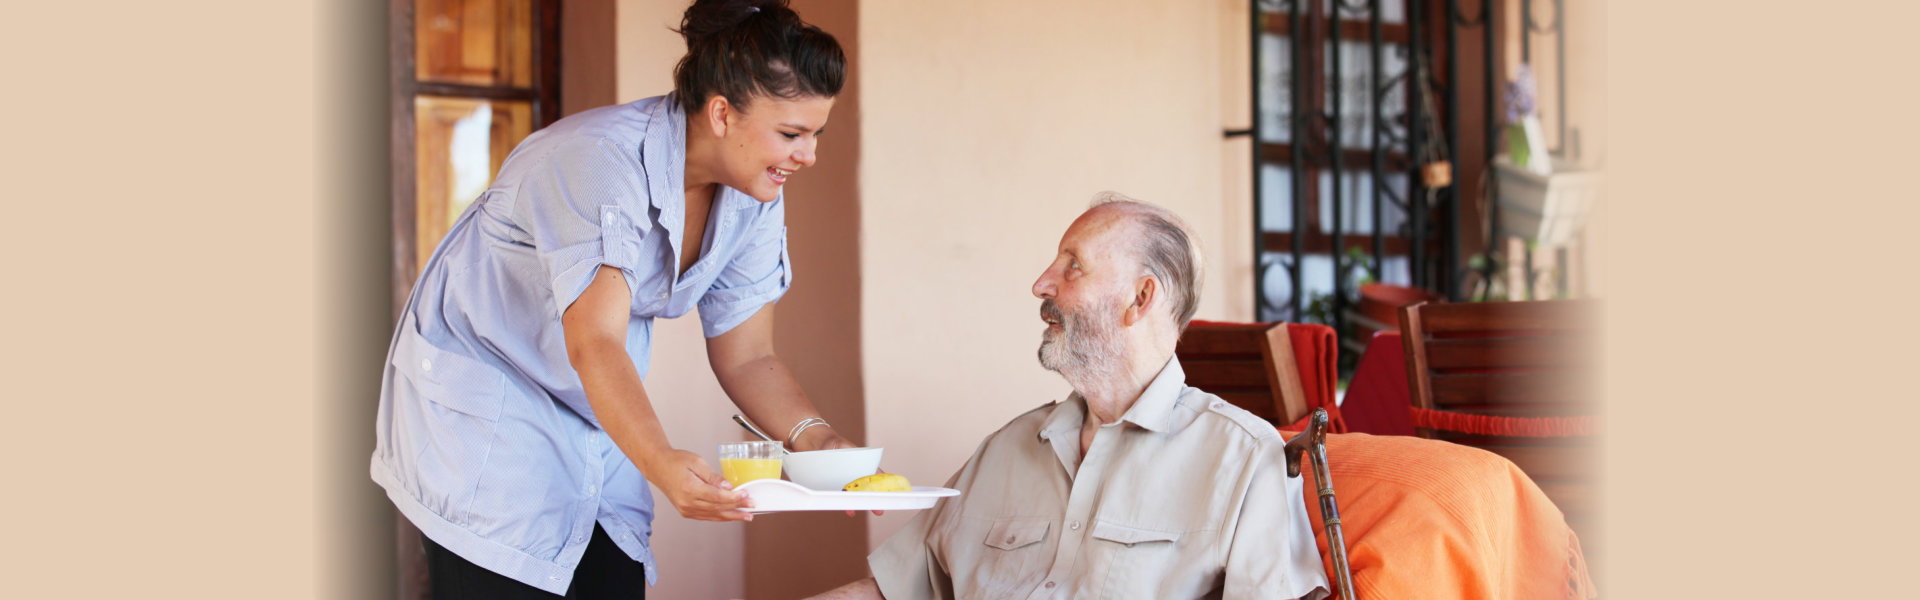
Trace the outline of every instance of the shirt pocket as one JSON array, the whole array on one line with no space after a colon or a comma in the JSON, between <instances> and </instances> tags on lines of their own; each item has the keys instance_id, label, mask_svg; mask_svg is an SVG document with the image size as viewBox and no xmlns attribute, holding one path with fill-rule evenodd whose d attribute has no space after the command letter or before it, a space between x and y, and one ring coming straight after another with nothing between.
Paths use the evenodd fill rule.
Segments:
<instances>
[{"instance_id":1,"label":"shirt pocket","mask_svg":"<svg viewBox=\"0 0 1920 600\"><path fill-rule=\"evenodd\" d=\"M411 323L400 328L390 363L413 397L395 404L396 419L404 419L407 424L399 442L409 474L407 488L423 506L451 522L464 525L472 521L468 512L474 486L484 469L503 407L504 375L498 370L474 358L433 346L413 330Z\"/></svg>"},{"instance_id":2,"label":"shirt pocket","mask_svg":"<svg viewBox=\"0 0 1920 600\"><path fill-rule=\"evenodd\" d=\"M1094 553L1092 565L1106 564L1106 590L1099 596L1111 598L1130 597L1178 586L1180 582L1163 581L1170 574L1168 570L1181 561L1177 550L1182 533L1141 528L1096 519L1088 535L1096 540L1087 549Z\"/></svg>"},{"instance_id":3,"label":"shirt pocket","mask_svg":"<svg viewBox=\"0 0 1920 600\"><path fill-rule=\"evenodd\" d=\"M990 527L984 543L990 547L1005 551L1018 550L1044 541L1050 527L1050 521L1045 519L1010 519L996 522Z\"/></svg>"},{"instance_id":4,"label":"shirt pocket","mask_svg":"<svg viewBox=\"0 0 1920 600\"><path fill-rule=\"evenodd\" d=\"M1037 585L1053 561L1052 544L1046 543L1052 520L1043 518L1011 518L990 521L975 562L968 559L970 553L954 552L955 563L948 565L957 598L1003 598L1024 596Z\"/></svg>"},{"instance_id":5,"label":"shirt pocket","mask_svg":"<svg viewBox=\"0 0 1920 600\"><path fill-rule=\"evenodd\" d=\"M420 396L447 409L492 422L498 420L501 412L504 377L500 371L478 360L436 347L408 327L402 327L390 362L396 370L411 381Z\"/></svg>"}]
</instances>

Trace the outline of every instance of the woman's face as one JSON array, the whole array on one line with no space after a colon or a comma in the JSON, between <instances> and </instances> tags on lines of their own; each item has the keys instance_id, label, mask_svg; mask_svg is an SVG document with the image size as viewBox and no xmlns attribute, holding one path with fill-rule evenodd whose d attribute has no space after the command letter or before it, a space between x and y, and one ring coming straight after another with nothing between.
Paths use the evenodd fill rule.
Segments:
<instances>
[{"instance_id":1,"label":"woman's face","mask_svg":"<svg viewBox=\"0 0 1920 600\"><path fill-rule=\"evenodd\" d=\"M830 97L806 97L795 99L762 96L753 99L746 110L726 110L724 133L720 138L721 173L719 183L735 188L762 202L771 202L777 199L788 177L798 170L815 164L818 139L826 125L834 99Z\"/></svg>"}]
</instances>

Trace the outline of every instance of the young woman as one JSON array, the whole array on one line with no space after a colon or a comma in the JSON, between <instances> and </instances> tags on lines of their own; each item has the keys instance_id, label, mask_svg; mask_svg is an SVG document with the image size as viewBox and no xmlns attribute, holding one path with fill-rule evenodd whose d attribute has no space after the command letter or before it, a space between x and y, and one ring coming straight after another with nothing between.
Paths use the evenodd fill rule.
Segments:
<instances>
[{"instance_id":1,"label":"young woman","mask_svg":"<svg viewBox=\"0 0 1920 600\"><path fill-rule=\"evenodd\" d=\"M784 0L696 0L680 26L689 51L675 69L673 94L571 115L532 135L510 154L490 188L463 213L423 269L395 333L384 378L371 473L404 515L422 531L436 598L640 597L656 576L649 537L654 509L650 486L659 488L683 517L716 521L751 520L748 503L699 454L672 447L644 386L654 317L677 318L698 307L714 375L737 406L799 451L852 446L822 420L773 349L774 303L790 285L781 189L787 178L814 163L816 145L845 76L843 51L832 36L801 21Z\"/></svg>"}]
</instances>

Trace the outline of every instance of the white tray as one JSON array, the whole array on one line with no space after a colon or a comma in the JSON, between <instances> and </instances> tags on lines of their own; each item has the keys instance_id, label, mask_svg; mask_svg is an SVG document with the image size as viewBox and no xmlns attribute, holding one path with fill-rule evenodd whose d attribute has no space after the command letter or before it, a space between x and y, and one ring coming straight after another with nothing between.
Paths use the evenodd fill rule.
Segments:
<instances>
[{"instance_id":1,"label":"white tray","mask_svg":"<svg viewBox=\"0 0 1920 600\"><path fill-rule=\"evenodd\" d=\"M751 496L754 506L750 512L758 513L793 511L846 510L918 510L932 507L939 498L960 495L959 490L936 487L915 486L911 492L875 492L815 491L785 480L763 479L748 482L736 488Z\"/></svg>"}]
</instances>

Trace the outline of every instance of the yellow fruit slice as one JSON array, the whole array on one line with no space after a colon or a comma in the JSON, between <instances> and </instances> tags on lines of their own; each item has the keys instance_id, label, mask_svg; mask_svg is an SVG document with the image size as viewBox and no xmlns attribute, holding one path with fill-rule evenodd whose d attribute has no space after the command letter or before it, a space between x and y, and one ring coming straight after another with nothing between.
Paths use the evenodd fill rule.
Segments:
<instances>
[{"instance_id":1,"label":"yellow fruit slice","mask_svg":"<svg viewBox=\"0 0 1920 600\"><path fill-rule=\"evenodd\" d=\"M908 479L901 475L890 473L881 473L864 477L854 480L843 487L843 491L860 492L907 492L912 491L912 487Z\"/></svg>"}]
</instances>

